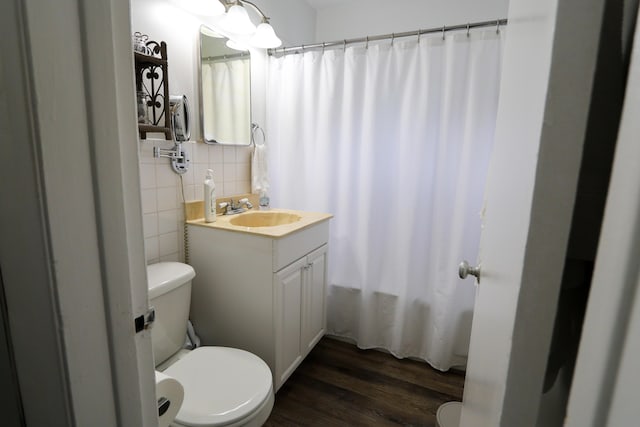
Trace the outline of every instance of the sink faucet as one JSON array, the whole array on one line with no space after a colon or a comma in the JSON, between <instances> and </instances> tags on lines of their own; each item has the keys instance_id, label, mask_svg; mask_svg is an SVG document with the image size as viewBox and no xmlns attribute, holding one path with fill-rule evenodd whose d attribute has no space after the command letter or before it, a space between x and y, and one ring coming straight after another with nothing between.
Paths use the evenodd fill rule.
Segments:
<instances>
[{"instance_id":1,"label":"sink faucet","mask_svg":"<svg viewBox=\"0 0 640 427\"><path fill-rule=\"evenodd\" d=\"M233 199L230 199L229 202L225 202L219 203L219 207L224 210L224 215L229 215L241 213L253 207L247 198L242 198L235 204Z\"/></svg>"}]
</instances>

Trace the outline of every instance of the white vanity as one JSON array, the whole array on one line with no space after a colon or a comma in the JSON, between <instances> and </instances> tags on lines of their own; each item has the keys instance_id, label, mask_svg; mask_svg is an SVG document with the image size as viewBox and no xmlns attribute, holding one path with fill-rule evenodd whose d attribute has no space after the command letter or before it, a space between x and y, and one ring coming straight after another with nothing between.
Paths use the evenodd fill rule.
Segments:
<instances>
[{"instance_id":1,"label":"white vanity","mask_svg":"<svg viewBox=\"0 0 640 427\"><path fill-rule=\"evenodd\" d=\"M190 263L196 271L192 289L191 320L204 345L228 346L244 349L261 357L269 366L273 374L275 391L281 386L325 333L326 309L327 242L331 215L279 209L270 211L249 212L237 215L218 216L216 222L208 224L202 220L188 221L188 242Z\"/></svg>"}]
</instances>

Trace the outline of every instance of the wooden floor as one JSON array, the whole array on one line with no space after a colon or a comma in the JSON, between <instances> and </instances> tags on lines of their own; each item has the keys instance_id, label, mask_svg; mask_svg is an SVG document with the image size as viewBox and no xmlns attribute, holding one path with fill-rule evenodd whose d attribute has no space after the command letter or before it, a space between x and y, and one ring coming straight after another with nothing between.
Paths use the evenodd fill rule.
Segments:
<instances>
[{"instance_id":1,"label":"wooden floor","mask_svg":"<svg viewBox=\"0 0 640 427\"><path fill-rule=\"evenodd\" d=\"M436 426L435 414L439 405L447 401L461 400L465 376L459 373L441 373L425 363L409 360L399 360L388 354L374 350L361 350L353 345L324 337L278 392L272 413L265 426L271 427L278 426Z\"/></svg>"}]
</instances>

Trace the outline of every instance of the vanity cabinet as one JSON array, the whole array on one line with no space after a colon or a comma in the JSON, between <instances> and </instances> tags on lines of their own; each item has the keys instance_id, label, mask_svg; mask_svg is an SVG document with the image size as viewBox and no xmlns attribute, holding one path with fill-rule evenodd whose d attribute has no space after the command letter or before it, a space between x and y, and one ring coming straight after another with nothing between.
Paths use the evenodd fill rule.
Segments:
<instances>
[{"instance_id":1,"label":"vanity cabinet","mask_svg":"<svg viewBox=\"0 0 640 427\"><path fill-rule=\"evenodd\" d=\"M327 245L324 245L301 259L275 273L273 278L274 292L275 335L276 343L276 384L283 384L289 376L325 333L326 313L325 299L326 279L326 267Z\"/></svg>"},{"instance_id":2,"label":"vanity cabinet","mask_svg":"<svg viewBox=\"0 0 640 427\"><path fill-rule=\"evenodd\" d=\"M278 390L325 333L326 313L327 249L329 222L328 218L278 238L217 228L213 225L188 223L188 236L189 262L194 268L197 276L193 279L190 318L204 345L228 346L244 349L261 357L271 369L274 380L274 390Z\"/></svg>"}]
</instances>

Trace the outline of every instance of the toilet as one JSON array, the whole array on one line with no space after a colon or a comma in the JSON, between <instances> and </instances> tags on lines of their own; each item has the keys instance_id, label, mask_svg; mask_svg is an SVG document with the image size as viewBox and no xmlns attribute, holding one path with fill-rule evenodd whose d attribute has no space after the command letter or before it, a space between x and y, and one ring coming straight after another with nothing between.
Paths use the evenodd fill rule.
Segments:
<instances>
[{"instance_id":1,"label":"toilet","mask_svg":"<svg viewBox=\"0 0 640 427\"><path fill-rule=\"evenodd\" d=\"M156 369L180 382L184 389L184 401L172 425L196 427L213 426L261 426L270 415L274 402L273 384L271 371L264 361L255 355L243 350L225 347L205 346L189 351L184 349L190 303L191 285L195 272L191 266L176 262L164 262L147 266L150 304L154 307L156 315L152 330L152 343Z\"/></svg>"}]
</instances>

